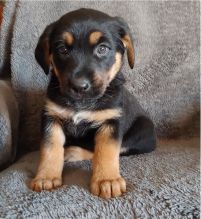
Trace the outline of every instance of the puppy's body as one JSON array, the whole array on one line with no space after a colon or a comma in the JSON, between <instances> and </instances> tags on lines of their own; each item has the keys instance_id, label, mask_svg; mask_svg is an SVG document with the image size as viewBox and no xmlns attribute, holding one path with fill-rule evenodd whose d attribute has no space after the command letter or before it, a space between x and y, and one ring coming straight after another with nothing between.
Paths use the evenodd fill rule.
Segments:
<instances>
[{"instance_id":1,"label":"puppy's body","mask_svg":"<svg viewBox=\"0 0 201 219\"><path fill-rule=\"evenodd\" d=\"M78 146L93 152L95 145L94 139L97 131L103 123L113 123L118 122L120 126L119 129L123 136L122 140L121 153L123 155L146 153L153 150L155 145L155 141L154 128L152 123L134 96L130 94L124 86L124 79L122 73L119 72L118 77L114 79L101 98L95 100L82 100L74 102L73 100L64 98L63 97L60 92L58 79L53 76L49 85L47 95L47 103L51 102L53 107L48 104L44 111L43 119L51 123L52 119L50 110L55 111L55 116L61 123L66 137L65 148L74 145ZM42 130L43 135L46 131L46 122ZM58 114L59 108L63 113ZM102 113L102 117L100 119L100 112ZM93 114L95 118L91 119Z\"/></svg>"},{"instance_id":2,"label":"puppy's body","mask_svg":"<svg viewBox=\"0 0 201 219\"><path fill-rule=\"evenodd\" d=\"M119 169L119 154L126 155L144 153L152 151L155 146L155 136L153 124L134 97L124 87L124 77L120 70L121 68L124 51L127 50L127 55L130 67L133 68L134 62L134 49L128 27L124 21L120 18L114 18L100 12L88 9L82 9L68 13L56 22L48 26L41 37L36 49L36 58L39 63L46 73L51 72L51 79L48 87L46 104L42 116L42 128L41 157L37 174L31 185L32 189L39 191L45 189L49 190L60 186L64 159L71 161L87 159L93 159L93 173L91 183L91 192L96 195L106 198L115 197L121 195L126 189L126 184L124 179L120 176Z\"/></svg>"}]
</instances>

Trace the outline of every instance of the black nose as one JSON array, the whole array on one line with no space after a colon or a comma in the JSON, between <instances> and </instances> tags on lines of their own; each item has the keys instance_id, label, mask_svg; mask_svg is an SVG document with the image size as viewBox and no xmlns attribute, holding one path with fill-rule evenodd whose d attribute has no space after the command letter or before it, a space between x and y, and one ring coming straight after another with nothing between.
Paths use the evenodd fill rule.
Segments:
<instances>
[{"instance_id":1,"label":"black nose","mask_svg":"<svg viewBox=\"0 0 201 219\"><path fill-rule=\"evenodd\" d=\"M91 86L89 80L84 78L77 78L73 80L72 83L72 89L77 92L86 92L90 90Z\"/></svg>"}]
</instances>

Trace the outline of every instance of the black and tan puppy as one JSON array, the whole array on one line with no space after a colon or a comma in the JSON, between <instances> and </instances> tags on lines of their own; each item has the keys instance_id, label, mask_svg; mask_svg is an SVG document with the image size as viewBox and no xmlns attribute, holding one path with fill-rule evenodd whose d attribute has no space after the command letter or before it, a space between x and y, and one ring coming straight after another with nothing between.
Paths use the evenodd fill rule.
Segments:
<instances>
[{"instance_id":1,"label":"black and tan puppy","mask_svg":"<svg viewBox=\"0 0 201 219\"><path fill-rule=\"evenodd\" d=\"M41 154L39 166L36 176L31 183L31 188L36 191L49 190L62 185L62 172L64 160L72 161L88 159L93 159L93 173L90 187L93 194L105 198L115 197L119 196L126 191L126 182L121 176L119 170L119 154L126 155L144 153L152 151L155 147L155 136L153 123L147 116L135 99L124 87L124 76L120 71L124 52L127 51L128 62L131 68L133 68L134 62L134 50L132 41L127 24L120 17L111 17L101 12L89 9L81 9L67 14L48 26L40 38L35 53L36 59L43 69L46 74L50 73L51 77L47 92L46 104L42 116L42 129L43 137L41 145Z\"/></svg>"}]
</instances>

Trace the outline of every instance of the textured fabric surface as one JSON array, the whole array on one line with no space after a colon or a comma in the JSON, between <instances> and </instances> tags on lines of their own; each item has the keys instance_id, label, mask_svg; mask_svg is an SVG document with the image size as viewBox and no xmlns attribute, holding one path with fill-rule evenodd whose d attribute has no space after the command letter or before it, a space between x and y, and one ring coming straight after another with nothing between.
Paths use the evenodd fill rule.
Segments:
<instances>
[{"instance_id":1,"label":"textured fabric surface","mask_svg":"<svg viewBox=\"0 0 201 219\"><path fill-rule=\"evenodd\" d=\"M123 68L123 72L128 80L127 85L128 89L134 94L142 105L150 114L156 125L158 135L167 136L173 136L182 134L189 135L196 135L195 128L198 130L198 123L193 122L199 119L199 2L195 1L88 1L26 1L20 0L17 6L13 28L11 51L12 49L11 60L12 82L17 93L18 99L21 102L23 139L22 143L29 146L37 144L37 136L39 136L40 112L44 97L44 91L46 87L48 79L36 62L34 56L34 49L38 40L46 25L56 20L62 15L69 11L84 7L94 8L106 12L113 16L122 16L128 23L131 29L133 35L136 54L136 62L134 70L130 70L126 61ZM3 26L1 34L1 45L5 43L6 35L8 31L8 26L12 23L8 16L13 14L13 4L9 1L5 9ZM6 49L0 53L2 58L5 56Z\"/></svg>"},{"instance_id":2,"label":"textured fabric surface","mask_svg":"<svg viewBox=\"0 0 201 219\"><path fill-rule=\"evenodd\" d=\"M17 1L7 1L6 4L6 6L3 11L3 24L0 25L0 75L1 79L4 78L8 79L11 75L11 67L10 63L11 55L11 45L13 33L14 25L15 21L15 17L16 11Z\"/></svg>"},{"instance_id":3,"label":"textured fabric surface","mask_svg":"<svg viewBox=\"0 0 201 219\"><path fill-rule=\"evenodd\" d=\"M12 92L11 86L8 82L0 80L0 169L1 169L3 165L4 167L8 161L9 163L13 161L15 157L16 145L17 141L18 117L18 108L16 100Z\"/></svg>"},{"instance_id":4,"label":"textured fabric surface","mask_svg":"<svg viewBox=\"0 0 201 219\"><path fill-rule=\"evenodd\" d=\"M122 175L124 176L128 184L128 191L124 196L106 201L94 196L89 193L89 183L91 172L91 162L87 161L66 164L63 175L64 186L54 191L38 193L30 191L27 187L29 180L34 176L38 155L37 151L24 157L15 164L0 174L0 218L77 218L81 219L86 218L88 219L93 218L118 219L123 218L127 219L142 218L166 218L171 219L184 218L199 218L199 139L193 139L189 141L159 143L156 151L152 153L144 155L125 157L121 158L120 166Z\"/></svg>"}]
</instances>

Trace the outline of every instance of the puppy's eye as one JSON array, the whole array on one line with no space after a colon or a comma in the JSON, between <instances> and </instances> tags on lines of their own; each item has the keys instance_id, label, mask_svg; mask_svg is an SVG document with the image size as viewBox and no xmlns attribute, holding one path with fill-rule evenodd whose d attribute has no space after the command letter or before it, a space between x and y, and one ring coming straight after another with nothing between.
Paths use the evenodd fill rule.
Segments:
<instances>
[{"instance_id":1,"label":"puppy's eye","mask_svg":"<svg viewBox=\"0 0 201 219\"><path fill-rule=\"evenodd\" d=\"M104 45L101 45L97 47L94 52L96 56L97 55L99 57L105 56L109 51L109 48L108 47Z\"/></svg>"},{"instance_id":2,"label":"puppy's eye","mask_svg":"<svg viewBox=\"0 0 201 219\"><path fill-rule=\"evenodd\" d=\"M65 55L69 55L68 50L65 46L61 46L57 47L58 54L59 53Z\"/></svg>"}]
</instances>

